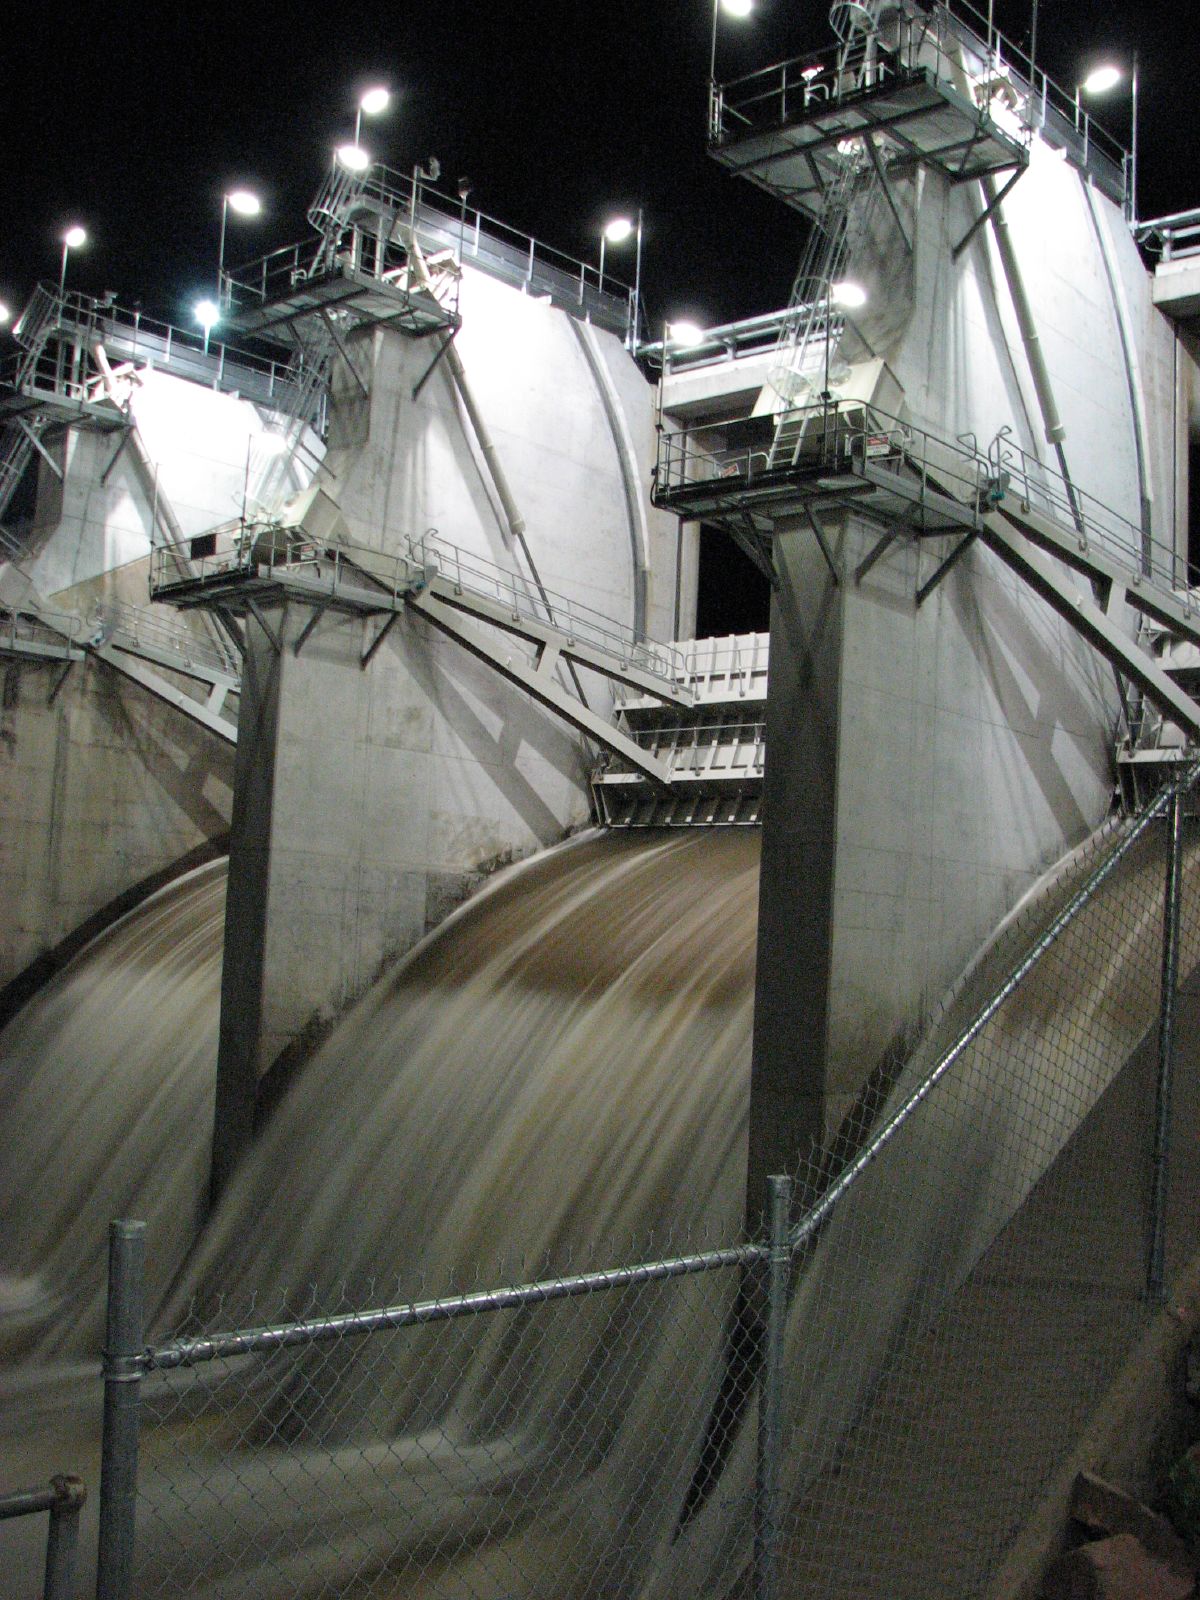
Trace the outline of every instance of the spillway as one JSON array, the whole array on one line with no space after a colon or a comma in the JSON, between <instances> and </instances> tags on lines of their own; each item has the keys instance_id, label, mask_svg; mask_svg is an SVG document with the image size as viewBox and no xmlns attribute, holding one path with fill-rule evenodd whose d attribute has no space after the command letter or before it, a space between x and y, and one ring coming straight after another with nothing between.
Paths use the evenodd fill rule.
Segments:
<instances>
[{"instance_id":1,"label":"spillway","mask_svg":"<svg viewBox=\"0 0 1200 1600\"><path fill-rule=\"evenodd\" d=\"M305 1070L206 1233L195 1272L219 1285L237 1257L237 1277L268 1292L281 1283L404 1279L416 1265L424 1272L491 1270L513 1255L559 1263L594 1240L644 1234L684 1209L697 1222L735 1228L741 1199L759 841L753 830L650 838L589 835L503 874L356 1006ZM138 1215L149 1223L149 1305L160 1305L198 1228L205 1190L218 1017L225 868L214 862L170 886L96 940L20 1014L0 1040L7 1063L0 1108L11 1134L0 1179L4 1240L4 1348L77 1355L98 1347L104 1230L113 1215Z\"/></svg>"},{"instance_id":2,"label":"spillway","mask_svg":"<svg viewBox=\"0 0 1200 1600\"><path fill-rule=\"evenodd\" d=\"M30 1478L68 1464L93 1476L99 1393L91 1372L64 1364L96 1350L104 1225L112 1214L139 1212L151 1222L151 1322L166 1335L197 1301L236 1323L254 1299L259 1321L315 1284L318 1304L360 1304L609 1261L683 1219L694 1234L736 1239L742 1199L758 857L752 829L644 836L588 834L500 875L352 1008L293 1085L194 1248L187 1249L203 1193L215 1049L224 869L213 863L157 895L86 949L0 1039L11 1063L3 1110L11 1139L3 1177L6 1350L27 1357L7 1374L22 1420L5 1453ZM514 1568L526 1594L560 1594L569 1580L589 1593L695 1594L745 1562L743 1501L752 1468L753 1427L739 1430L723 1486L679 1538L673 1525L715 1389L735 1282L692 1285L689 1300L614 1338L604 1314L550 1324L562 1337L441 1342L427 1329L363 1389L354 1364L322 1363L312 1416L267 1374L249 1413L198 1419L199 1436L179 1460L151 1410L143 1457L150 1505L248 1494L287 1557L228 1540L215 1521L204 1564L213 1595L315 1592L351 1559L389 1568L396 1594L421 1592L388 1563L421 1542L464 1550L516 1485L555 1482L559 1496L527 1505L528 1526L498 1520L491 1542L444 1571L469 1594L509 1593ZM1111 1083L1153 1018L1154 996L1144 977L1159 863L1144 850L1111 882L1073 938L1116 917L1126 926L1100 1014L1090 985L1063 991L1075 946L1006 1005L979 1062L943 1093L935 1121L916 1124L840 1214L811 1259L790 1322L800 1432L836 1441L874 1388L898 1329L951 1296ZM1070 1100L1054 1143L1016 1157L1002 1138L982 1148L972 1136L997 1049L1028 1059L1086 1025L1096 1044L1085 1073L1063 1066ZM1096 856L1091 846L1060 871L998 940L932 1030L895 1092L921 1073ZM655 1504L654 1484L667 1485L652 1516L624 1538L625 1564L607 1588L591 1566L623 1506ZM587 1390L601 1373L604 1448L563 1426L565 1398ZM142 1550L151 1570L182 1585L169 1519L145 1517ZM1020 1127L1048 1088L1040 1071L1015 1077L999 1116ZM947 1255L942 1194L950 1184L976 1221ZM406 1500L376 1489L375 1452L405 1459ZM422 1433L453 1393L454 1430L432 1447ZM318 1468L334 1475L318 1512L297 1491ZM53 1207L23 1206L41 1164ZM837 1352L818 1377L804 1352ZM799 1496L810 1468L795 1463L788 1485ZM681 1423L678 1395L693 1395L697 1409ZM903 1251L891 1231L906 1216Z\"/></svg>"}]
</instances>

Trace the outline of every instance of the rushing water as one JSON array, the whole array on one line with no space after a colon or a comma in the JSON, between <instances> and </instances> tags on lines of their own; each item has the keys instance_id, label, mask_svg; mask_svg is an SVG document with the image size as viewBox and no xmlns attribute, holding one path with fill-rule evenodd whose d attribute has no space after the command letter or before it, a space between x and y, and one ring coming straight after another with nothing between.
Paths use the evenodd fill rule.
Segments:
<instances>
[{"instance_id":1,"label":"rushing water","mask_svg":"<svg viewBox=\"0 0 1200 1600\"><path fill-rule=\"evenodd\" d=\"M758 850L754 832L588 836L499 877L357 1005L306 1068L190 1251L204 1188L216 1039L224 869L206 867L157 896L86 950L3 1035L0 1329L10 1359L5 1460L22 1480L71 1467L95 1479L96 1382L75 1362L97 1349L104 1230L111 1215L143 1215L150 1225L150 1305L157 1332L172 1330L190 1300L258 1292L258 1318L270 1316L290 1288L316 1284L322 1301L374 1302L512 1274L609 1264L675 1218L736 1237L743 1181ZM539 1328L535 1318L439 1344L428 1330L368 1366L351 1358L299 1363L300 1388L267 1375L241 1404L146 1432L145 1480L157 1509L143 1521L143 1546L164 1577L152 1592L180 1593L177 1518L214 1597L339 1592L346 1561L375 1563L387 1594L420 1594L422 1581L388 1567L397 1553L438 1550L440 1595L708 1595L743 1565L754 1428L739 1429L720 1488L680 1537L673 1526L713 1402L734 1283L699 1280L614 1330L600 1298ZM841 1210L813 1254L792 1311L789 1345L796 1372L823 1350L796 1398L793 1425L831 1448L877 1381L900 1329L951 1293L1045 1170L1154 1019L1152 935L1162 863L1143 849L1014 999ZM1065 892L1070 873L997 943L909 1065L897 1093L927 1067ZM231 1511L252 1505L249 1539L231 1540ZM1189 893L1200 883L1200 851L1188 863ZM1006 1138L1041 1121L1040 1140ZM958 1195L951 1241L945 1193Z\"/></svg>"},{"instance_id":2,"label":"rushing water","mask_svg":"<svg viewBox=\"0 0 1200 1600\"><path fill-rule=\"evenodd\" d=\"M190 1296L254 1288L265 1313L290 1286L311 1284L357 1303L521 1271L608 1263L681 1215L693 1230L737 1236L743 1184L758 857L755 831L585 837L500 876L352 1009L298 1079L185 1263L204 1195L217 1030L225 870L218 864L188 875L93 942L0 1038L6 1064L0 1109L10 1133L0 1178L0 1323L30 1433L48 1428L77 1459L88 1456L87 1389L61 1363L95 1353L99 1343L105 1229L112 1215L141 1216L149 1223L149 1308L160 1332L172 1327ZM606 1427L627 1440L589 1480L592 1512L625 1502L644 1473L642 1440L669 1399L650 1314ZM581 1333L576 1323L571 1356L538 1368L551 1376L523 1419L521 1451L497 1466L495 1445L473 1467L486 1497L545 1457L539 1430L607 1343L603 1314ZM393 1440L434 1400L419 1382L425 1348L416 1340L387 1383L364 1389L352 1409L339 1397L336 1445L386 1413ZM476 1438L504 1425L501 1371L512 1350L464 1356L454 1378L438 1378ZM716 1363L732 1282L685 1295L702 1369ZM258 1573L251 1553L236 1571L205 1561L220 1594L299 1590L301 1574ZM267 1472L255 1498L275 1492L278 1515L309 1523L326 1561L338 1562L337 1541L279 1488L286 1460ZM468 1472L467 1441L452 1436L429 1468L439 1481ZM675 1454L694 1452L703 1406L679 1436ZM335 1519L341 1527L362 1495L350 1481ZM563 1556L548 1550L536 1559L549 1583ZM49 1399L49 1360L71 1399ZM13 1459L34 1460L28 1437Z\"/></svg>"}]
</instances>

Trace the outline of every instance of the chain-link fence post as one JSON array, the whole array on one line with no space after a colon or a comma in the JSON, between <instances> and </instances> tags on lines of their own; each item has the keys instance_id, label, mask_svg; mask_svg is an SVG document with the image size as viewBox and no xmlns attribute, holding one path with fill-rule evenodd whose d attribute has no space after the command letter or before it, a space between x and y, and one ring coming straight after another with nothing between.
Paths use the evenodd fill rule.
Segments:
<instances>
[{"instance_id":1,"label":"chain-link fence post","mask_svg":"<svg viewBox=\"0 0 1200 1600\"><path fill-rule=\"evenodd\" d=\"M1169 844L1164 900L1162 973L1158 1041L1158 1064L1152 1174L1150 1233L1147 1272L1147 1289L1150 1296L1161 1301L1164 1295L1166 1211L1169 1186L1169 1148L1174 1060L1174 1042L1179 960L1184 794L1181 784L1175 791L1168 814Z\"/></svg>"},{"instance_id":2,"label":"chain-link fence post","mask_svg":"<svg viewBox=\"0 0 1200 1600\"><path fill-rule=\"evenodd\" d=\"M129 1600L132 1590L140 1412L141 1356L143 1352L145 1224L139 1221L112 1221L109 1232L109 1267L106 1336L103 1362L104 1398L96 1600Z\"/></svg>"},{"instance_id":3,"label":"chain-link fence post","mask_svg":"<svg viewBox=\"0 0 1200 1600\"><path fill-rule=\"evenodd\" d=\"M754 1600L775 1600L777 1589L777 1563L780 1513L779 1502L783 1423L784 1381L784 1347L792 1253L790 1227L793 1181L788 1177L774 1176L769 1179L770 1207L770 1228L766 1286L767 1300L758 1421L757 1460L754 1515Z\"/></svg>"},{"instance_id":4,"label":"chain-link fence post","mask_svg":"<svg viewBox=\"0 0 1200 1600\"><path fill-rule=\"evenodd\" d=\"M74 1576L80 1512L86 1500L86 1488L81 1479L73 1475L58 1475L50 1481L55 1497L54 1504L50 1507L44 1576L44 1600L70 1600L74 1592Z\"/></svg>"}]
</instances>

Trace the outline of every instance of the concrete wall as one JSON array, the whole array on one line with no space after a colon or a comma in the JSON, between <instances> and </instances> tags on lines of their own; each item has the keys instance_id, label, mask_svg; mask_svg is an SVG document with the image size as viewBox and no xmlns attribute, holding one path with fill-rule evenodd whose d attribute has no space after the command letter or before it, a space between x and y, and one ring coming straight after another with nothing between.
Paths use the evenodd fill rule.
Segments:
<instances>
[{"instance_id":1,"label":"concrete wall","mask_svg":"<svg viewBox=\"0 0 1200 1600\"><path fill-rule=\"evenodd\" d=\"M152 543L162 543L161 533L152 540L156 493L165 497L187 538L240 515L248 487L252 507L256 490L272 470L272 461L258 440L279 428L279 420L252 403L164 373L147 370L132 390L131 410L156 473L149 486L142 482L129 451L124 450L103 482L121 435L70 431L54 447L66 471L61 483L44 463L40 466L38 504L30 543L37 556L26 567L38 590L51 596L148 555ZM302 456L286 474L295 487L308 477Z\"/></svg>"},{"instance_id":2,"label":"concrete wall","mask_svg":"<svg viewBox=\"0 0 1200 1600\"><path fill-rule=\"evenodd\" d=\"M136 885L146 883L192 853L217 845L229 828L234 753L225 744L137 686L92 660L74 665L55 695L62 663L0 662L3 690L0 708L0 987L6 984Z\"/></svg>"}]
</instances>

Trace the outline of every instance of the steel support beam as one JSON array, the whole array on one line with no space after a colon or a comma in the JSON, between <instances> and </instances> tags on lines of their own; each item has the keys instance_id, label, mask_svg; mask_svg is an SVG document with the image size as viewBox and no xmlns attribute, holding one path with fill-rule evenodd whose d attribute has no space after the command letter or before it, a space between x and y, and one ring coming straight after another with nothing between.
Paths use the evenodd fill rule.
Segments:
<instances>
[{"instance_id":1,"label":"steel support beam","mask_svg":"<svg viewBox=\"0 0 1200 1600\"><path fill-rule=\"evenodd\" d=\"M91 654L165 702L232 744L237 742L237 727L225 718L212 712L206 701L200 701L177 688L141 662L108 644L91 648Z\"/></svg>"},{"instance_id":2,"label":"steel support beam","mask_svg":"<svg viewBox=\"0 0 1200 1600\"><path fill-rule=\"evenodd\" d=\"M646 750L561 688L553 675L560 654L568 654L560 635L540 640L536 664L514 654L476 629L438 596L427 590L409 598L408 604L456 642L601 746L614 752L633 769L660 788L670 788L669 770Z\"/></svg>"},{"instance_id":3,"label":"steel support beam","mask_svg":"<svg viewBox=\"0 0 1200 1600\"><path fill-rule=\"evenodd\" d=\"M1200 737L1200 705L1185 694L1153 657L1125 636L1096 601L1081 592L1077 586L1057 569L1052 559L1021 534L1002 516L994 512L984 518L981 538L993 552L1011 568L1157 706L1166 718L1195 737Z\"/></svg>"}]
</instances>

